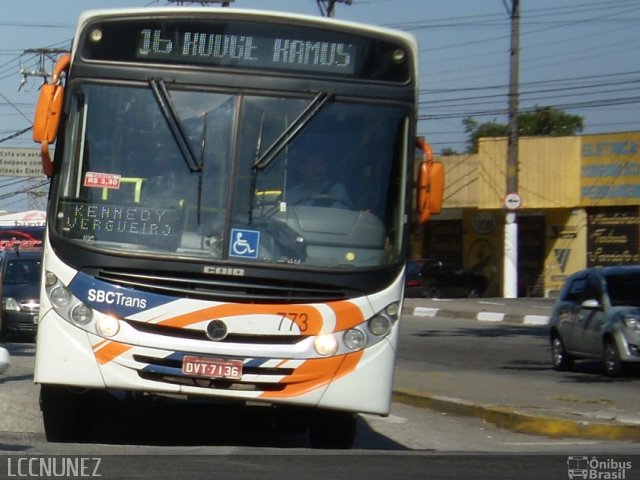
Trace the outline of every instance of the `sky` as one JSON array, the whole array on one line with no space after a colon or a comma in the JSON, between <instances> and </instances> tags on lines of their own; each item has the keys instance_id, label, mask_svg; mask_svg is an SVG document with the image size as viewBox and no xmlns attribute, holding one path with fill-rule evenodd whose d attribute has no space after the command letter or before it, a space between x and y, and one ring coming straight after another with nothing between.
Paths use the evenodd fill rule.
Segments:
<instances>
[{"instance_id":1,"label":"sky","mask_svg":"<svg viewBox=\"0 0 640 480\"><path fill-rule=\"evenodd\" d=\"M636 0L520 0L519 110L526 111L547 105L584 118L584 134L640 130L640 3ZM469 116L481 123L493 121L507 125L511 19L509 11L513 0L352 0L350 5L338 2L334 11L337 18L404 30L416 36L420 48L418 133L425 136L437 154L444 149L465 153L468 138L461 121ZM69 48L79 13L86 9L166 6L169 2L164 0L22 0L4 5L0 23L0 147L32 147L30 126L41 78L29 77L24 84L21 71L39 70L38 57L24 50L42 48ZM16 211L38 205L38 200L24 193L41 181L0 176L0 210ZM235 0L230 8L273 10L317 16L321 14L316 0ZM50 71L51 62L44 65Z\"/></svg>"}]
</instances>

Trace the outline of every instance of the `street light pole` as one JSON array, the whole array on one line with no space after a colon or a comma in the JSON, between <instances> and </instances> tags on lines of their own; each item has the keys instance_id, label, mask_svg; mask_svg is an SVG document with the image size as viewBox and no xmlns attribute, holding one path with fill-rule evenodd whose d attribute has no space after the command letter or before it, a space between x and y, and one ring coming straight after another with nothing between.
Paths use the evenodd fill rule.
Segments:
<instances>
[{"instance_id":1,"label":"street light pole","mask_svg":"<svg viewBox=\"0 0 640 480\"><path fill-rule=\"evenodd\" d=\"M352 5L352 0L316 0L322 15L328 17L335 17L335 5L337 2L344 3L348 5Z\"/></svg>"},{"instance_id":2,"label":"street light pole","mask_svg":"<svg viewBox=\"0 0 640 480\"><path fill-rule=\"evenodd\" d=\"M509 104L508 143L506 185L507 195L518 195L518 189L518 95L519 73L519 25L520 13L519 0L512 0L511 11L511 39L510 62ZM503 285L503 298L516 298L518 290L518 274L517 270L518 258L518 227L516 209L507 211L505 217L504 240Z\"/></svg>"}]
</instances>

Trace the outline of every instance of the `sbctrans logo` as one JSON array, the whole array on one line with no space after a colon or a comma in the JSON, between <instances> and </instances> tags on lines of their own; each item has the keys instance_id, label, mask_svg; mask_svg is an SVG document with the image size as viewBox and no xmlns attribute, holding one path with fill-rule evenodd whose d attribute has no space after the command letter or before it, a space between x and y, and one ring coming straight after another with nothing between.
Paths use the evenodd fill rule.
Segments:
<instances>
[{"instance_id":1,"label":"sbctrans logo","mask_svg":"<svg viewBox=\"0 0 640 480\"><path fill-rule=\"evenodd\" d=\"M579 478L590 480L625 480L629 478L627 471L632 469L632 462L610 458L604 459L595 457L581 456L569 456L567 460L568 476L569 479Z\"/></svg>"}]
</instances>

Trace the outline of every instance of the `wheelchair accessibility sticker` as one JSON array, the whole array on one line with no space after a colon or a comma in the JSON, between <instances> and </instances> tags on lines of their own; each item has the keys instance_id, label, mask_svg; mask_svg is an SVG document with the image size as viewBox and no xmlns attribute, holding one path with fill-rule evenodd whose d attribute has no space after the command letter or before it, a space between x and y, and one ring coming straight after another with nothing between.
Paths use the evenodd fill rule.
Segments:
<instances>
[{"instance_id":1,"label":"wheelchair accessibility sticker","mask_svg":"<svg viewBox=\"0 0 640 480\"><path fill-rule=\"evenodd\" d=\"M231 234L230 250L229 255L234 257L251 258L257 258L260 238L260 231L237 229L232 229Z\"/></svg>"}]
</instances>

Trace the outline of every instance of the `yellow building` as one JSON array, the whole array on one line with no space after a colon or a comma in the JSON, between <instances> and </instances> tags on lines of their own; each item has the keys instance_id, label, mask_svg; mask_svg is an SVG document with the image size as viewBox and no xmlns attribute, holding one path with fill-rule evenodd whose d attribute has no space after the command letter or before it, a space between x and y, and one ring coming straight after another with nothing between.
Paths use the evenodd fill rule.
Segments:
<instances>
[{"instance_id":1,"label":"yellow building","mask_svg":"<svg viewBox=\"0 0 640 480\"><path fill-rule=\"evenodd\" d=\"M518 193L522 203L516 211L518 227L518 296L554 296L568 275L584 267L640 263L640 132L560 137L538 137L520 138L519 146ZM447 156L436 159L444 164L446 181L444 211L418 230L413 243L413 256L447 259L485 275L490 283L486 296L501 296L504 243L505 201L507 181L507 138L487 138L480 140L478 154Z\"/></svg>"}]
</instances>

